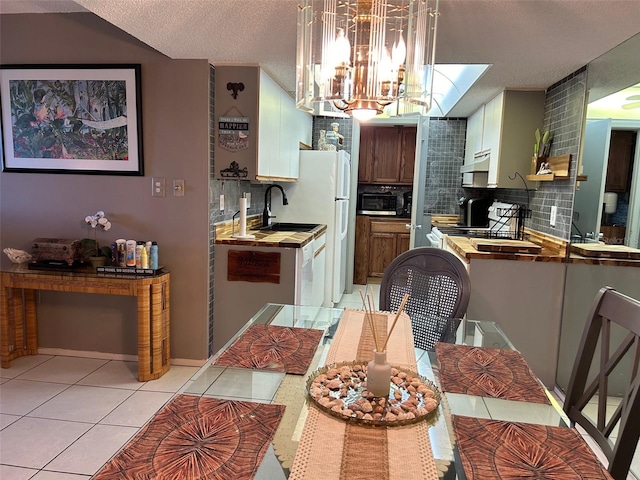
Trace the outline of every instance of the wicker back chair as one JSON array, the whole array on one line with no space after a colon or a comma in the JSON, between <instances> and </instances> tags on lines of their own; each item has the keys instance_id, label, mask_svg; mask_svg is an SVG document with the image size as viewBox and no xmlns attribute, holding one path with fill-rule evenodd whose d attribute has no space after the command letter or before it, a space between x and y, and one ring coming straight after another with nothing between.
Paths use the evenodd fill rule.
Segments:
<instances>
[{"instance_id":1,"label":"wicker back chair","mask_svg":"<svg viewBox=\"0 0 640 480\"><path fill-rule=\"evenodd\" d=\"M597 442L609 462L608 469L612 477L617 480L626 480L640 435L640 421L638 417L640 406L640 302L622 294L609 287L603 287L598 293L593 303L579 346L563 407L571 422L584 428L591 438ZM621 397L618 407L613 407L606 402L610 396ZM593 413L593 404L586 406L590 401L597 398L597 411Z\"/></svg>"},{"instance_id":2,"label":"wicker back chair","mask_svg":"<svg viewBox=\"0 0 640 480\"><path fill-rule=\"evenodd\" d=\"M415 347L433 351L436 342L453 342L461 318L465 315L470 296L470 281L468 273L460 261L455 255L444 250L430 247L422 247L404 252L393 260L385 270L382 278L379 301L379 308L384 311L396 311L407 292L410 296L404 309L411 319Z\"/></svg>"}]
</instances>

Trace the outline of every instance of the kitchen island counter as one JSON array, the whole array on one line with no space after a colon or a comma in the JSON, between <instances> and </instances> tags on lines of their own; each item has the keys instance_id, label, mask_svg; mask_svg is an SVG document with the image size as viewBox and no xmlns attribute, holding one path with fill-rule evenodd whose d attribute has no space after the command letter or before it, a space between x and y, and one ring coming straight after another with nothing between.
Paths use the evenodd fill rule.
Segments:
<instances>
[{"instance_id":1,"label":"kitchen island counter","mask_svg":"<svg viewBox=\"0 0 640 480\"><path fill-rule=\"evenodd\" d=\"M611 266L640 267L640 260L619 258L589 257L572 252L567 256L564 248L569 248L567 244L563 249L559 241L548 241L552 237L543 238L546 236L529 231L530 240L535 243L541 245L542 249L540 254L493 252L478 251L471 243L474 237L456 236L447 236L447 248L458 255L464 262L469 263L471 259L495 259L534 262L570 263L581 264Z\"/></svg>"},{"instance_id":2,"label":"kitchen island counter","mask_svg":"<svg viewBox=\"0 0 640 480\"><path fill-rule=\"evenodd\" d=\"M474 237L454 236L447 236L447 247L468 263L472 258L477 259L493 259L510 260L532 262L546 262L561 263L565 261L565 255L554 248L542 243L542 249L540 254L496 252L490 252L478 251L471 243Z\"/></svg>"},{"instance_id":3,"label":"kitchen island counter","mask_svg":"<svg viewBox=\"0 0 640 480\"><path fill-rule=\"evenodd\" d=\"M567 263L576 264L611 266L634 267L640 267L640 260L613 258L609 258L589 257L577 254L572 252Z\"/></svg>"},{"instance_id":4,"label":"kitchen island counter","mask_svg":"<svg viewBox=\"0 0 640 480\"><path fill-rule=\"evenodd\" d=\"M259 223L251 222L248 219L247 229L247 233L256 236L252 239L241 239L233 237L231 223L227 222L216 227L216 236L215 243L217 244L266 247L276 247L301 248L327 231L327 225L321 224L309 232L290 231L257 230ZM239 230L236 225L236 232Z\"/></svg>"}]
</instances>

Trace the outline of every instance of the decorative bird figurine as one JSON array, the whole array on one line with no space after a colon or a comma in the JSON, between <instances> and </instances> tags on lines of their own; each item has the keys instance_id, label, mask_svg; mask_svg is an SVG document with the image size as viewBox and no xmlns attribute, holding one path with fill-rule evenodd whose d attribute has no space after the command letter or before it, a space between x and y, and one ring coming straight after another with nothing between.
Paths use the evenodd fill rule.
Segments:
<instances>
[{"instance_id":1,"label":"decorative bird figurine","mask_svg":"<svg viewBox=\"0 0 640 480\"><path fill-rule=\"evenodd\" d=\"M3 251L13 263L24 263L29 262L33 258L32 255L25 251L12 248L4 248Z\"/></svg>"}]
</instances>

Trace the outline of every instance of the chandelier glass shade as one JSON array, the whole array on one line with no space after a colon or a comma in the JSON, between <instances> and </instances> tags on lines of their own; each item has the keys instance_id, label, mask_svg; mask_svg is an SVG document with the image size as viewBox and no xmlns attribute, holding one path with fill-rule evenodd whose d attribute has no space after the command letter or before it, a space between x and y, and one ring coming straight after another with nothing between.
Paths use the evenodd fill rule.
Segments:
<instances>
[{"instance_id":1,"label":"chandelier glass shade","mask_svg":"<svg viewBox=\"0 0 640 480\"><path fill-rule=\"evenodd\" d=\"M312 112L318 103L329 102L337 109L361 118L378 115L388 106L396 102L396 113L426 113L431 108L435 49L439 0L300 0L298 15L297 76L296 95L298 108Z\"/></svg>"}]
</instances>

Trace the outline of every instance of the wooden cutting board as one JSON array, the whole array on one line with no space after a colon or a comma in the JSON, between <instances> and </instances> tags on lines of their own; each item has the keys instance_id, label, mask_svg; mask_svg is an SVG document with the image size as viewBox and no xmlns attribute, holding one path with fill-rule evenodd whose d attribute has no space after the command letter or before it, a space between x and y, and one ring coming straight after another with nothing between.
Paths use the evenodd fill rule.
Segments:
<instances>
[{"instance_id":1,"label":"wooden cutting board","mask_svg":"<svg viewBox=\"0 0 640 480\"><path fill-rule=\"evenodd\" d=\"M491 252L514 253L531 253L536 254L540 253L542 249L541 246L529 241L502 239L471 239L470 243L477 251Z\"/></svg>"},{"instance_id":2,"label":"wooden cutting board","mask_svg":"<svg viewBox=\"0 0 640 480\"><path fill-rule=\"evenodd\" d=\"M581 255L589 257L610 258L640 260L640 250L622 245L613 245L597 244L571 244L571 251Z\"/></svg>"}]
</instances>

